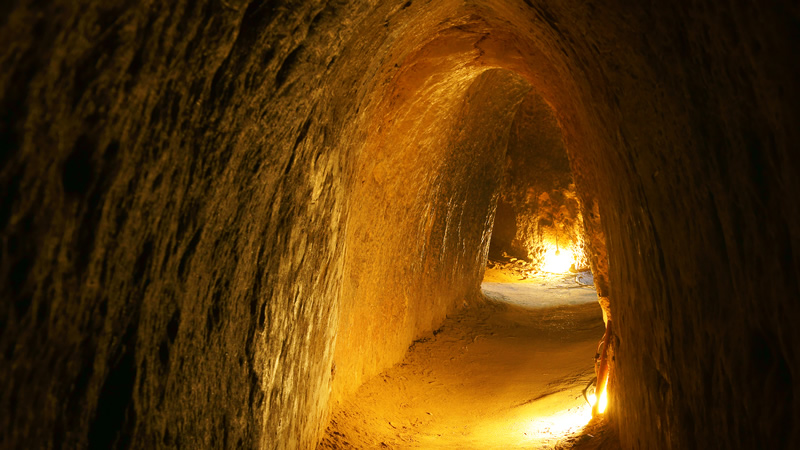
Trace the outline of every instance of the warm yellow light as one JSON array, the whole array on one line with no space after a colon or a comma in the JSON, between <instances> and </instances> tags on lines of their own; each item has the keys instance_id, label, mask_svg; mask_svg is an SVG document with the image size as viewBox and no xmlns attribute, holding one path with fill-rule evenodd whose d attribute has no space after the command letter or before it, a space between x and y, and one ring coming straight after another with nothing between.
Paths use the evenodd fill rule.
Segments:
<instances>
[{"instance_id":1,"label":"warm yellow light","mask_svg":"<svg viewBox=\"0 0 800 450\"><path fill-rule=\"evenodd\" d=\"M563 273L568 271L570 267L574 262L574 255L571 249L565 248L558 248L554 245L548 245L544 255L544 263L541 269L546 272L557 273Z\"/></svg>"},{"instance_id":2,"label":"warm yellow light","mask_svg":"<svg viewBox=\"0 0 800 450\"><path fill-rule=\"evenodd\" d=\"M607 395L607 382L606 384L600 395L598 406L598 413L602 414L605 410L608 402Z\"/></svg>"},{"instance_id":3,"label":"warm yellow light","mask_svg":"<svg viewBox=\"0 0 800 450\"><path fill-rule=\"evenodd\" d=\"M552 415L531 420L525 430L525 435L535 439L550 438L559 438L579 431L592 419L591 408L587 405L582 405L558 412Z\"/></svg>"},{"instance_id":4,"label":"warm yellow light","mask_svg":"<svg viewBox=\"0 0 800 450\"><path fill-rule=\"evenodd\" d=\"M608 403L607 390L607 377L606 382L600 394L599 401L595 394L589 394L588 397L589 402L593 407L597 402L597 412L601 414L604 413Z\"/></svg>"}]
</instances>

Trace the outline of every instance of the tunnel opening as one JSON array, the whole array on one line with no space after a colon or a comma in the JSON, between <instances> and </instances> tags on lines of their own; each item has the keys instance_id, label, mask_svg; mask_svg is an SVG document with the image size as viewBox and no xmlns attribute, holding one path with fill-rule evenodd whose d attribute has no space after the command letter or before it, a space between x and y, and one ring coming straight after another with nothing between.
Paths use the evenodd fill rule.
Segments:
<instances>
[{"instance_id":1,"label":"tunnel opening","mask_svg":"<svg viewBox=\"0 0 800 450\"><path fill-rule=\"evenodd\" d=\"M599 305L589 261L580 201L560 126L550 105L534 91L530 91L520 104L510 131L504 175L499 189L486 268L481 286L483 294L489 299L534 308L553 308L552 313L558 314L557 308L584 303L595 305L595 321L608 325L608 304ZM610 372L608 366L610 329L605 328L595 354L594 376L586 385L582 392L586 404L577 407L567 401L538 413L550 419L557 417L560 424L587 425L591 417L596 419L592 429L595 434L603 422L598 420L607 408ZM574 296L551 294L555 290L586 289ZM564 330L569 333L570 325L564 325ZM542 368L547 370L548 364L544 363Z\"/></svg>"},{"instance_id":2,"label":"tunnel opening","mask_svg":"<svg viewBox=\"0 0 800 450\"><path fill-rule=\"evenodd\" d=\"M337 403L321 443L321 449L384 446L401 448L411 443L428 448L522 448L574 438L592 418L592 380L596 371L591 361L604 330L603 317L589 272L578 273L587 263L579 198L557 118L543 97L520 75L505 69L441 71L443 48L432 44L413 73L413 86L404 85L402 74L393 81L405 87L404 104L394 97L388 131L364 150L352 200L359 206L351 212L338 338L333 365L333 395ZM534 281L550 283L486 288L487 274L511 272L486 266L502 259ZM391 259L402 272L383 273L382 259ZM553 267L548 256L564 256L561 267ZM430 64L436 69L426 78L419 73Z\"/></svg>"},{"instance_id":3,"label":"tunnel opening","mask_svg":"<svg viewBox=\"0 0 800 450\"><path fill-rule=\"evenodd\" d=\"M503 176L497 200L488 255L488 269L502 268L523 279L538 273L559 273L588 271L588 259L579 197L562 135L562 130L550 105L536 91L530 91L520 104L510 129Z\"/></svg>"},{"instance_id":4,"label":"tunnel opening","mask_svg":"<svg viewBox=\"0 0 800 450\"><path fill-rule=\"evenodd\" d=\"M366 136L357 150L351 189L335 345L331 367L331 417L321 448L343 448L358 440L364 448L383 443L401 448L409 442L425 442L426 448L460 447L474 437L489 447L528 446L538 439L562 439L592 412L580 392L596 372L590 361L605 330L592 285L578 286L583 295L569 288L534 293L546 308L530 308L529 297L519 304L489 298L482 293L494 222L506 230L506 248L494 244L496 254L513 253L532 272L565 270L546 266L548 256L558 256L576 270L589 266L577 186L588 179L573 179L567 150L584 151L575 136L580 134L582 118L570 103L560 102L558 115L547 99L560 98L563 87L544 81L556 69L528 38L520 39L514 10L500 10L507 21L497 20L481 7L449 10L455 3L424 11L438 31L428 36L411 31L394 37L391 55L382 60L374 95L359 106ZM555 374L541 374L543 355L536 347L554 354L562 348ZM499 400L476 415L472 411L476 396ZM428 382L442 389L454 388L458 395L429 391ZM496 210L511 212L496 221ZM467 358L460 349L476 348ZM589 226L599 227L599 214ZM564 334L564 324L575 327ZM525 377L539 371L532 381ZM448 436L437 440L429 434Z\"/></svg>"}]
</instances>

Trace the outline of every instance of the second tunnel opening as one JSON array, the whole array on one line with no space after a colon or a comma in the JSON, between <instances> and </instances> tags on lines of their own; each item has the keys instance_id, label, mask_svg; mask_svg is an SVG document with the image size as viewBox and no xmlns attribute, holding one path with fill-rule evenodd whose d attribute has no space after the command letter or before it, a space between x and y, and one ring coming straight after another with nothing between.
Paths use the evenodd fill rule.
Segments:
<instances>
[{"instance_id":1,"label":"second tunnel opening","mask_svg":"<svg viewBox=\"0 0 800 450\"><path fill-rule=\"evenodd\" d=\"M551 108L540 95L531 90L523 99L511 125L505 160L505 170L499 193L489 252L489 269L502 268L523 279L537 272L558 273L588 271L588 260L579 198L558 122Z\"/></svg>"}]
</instances>

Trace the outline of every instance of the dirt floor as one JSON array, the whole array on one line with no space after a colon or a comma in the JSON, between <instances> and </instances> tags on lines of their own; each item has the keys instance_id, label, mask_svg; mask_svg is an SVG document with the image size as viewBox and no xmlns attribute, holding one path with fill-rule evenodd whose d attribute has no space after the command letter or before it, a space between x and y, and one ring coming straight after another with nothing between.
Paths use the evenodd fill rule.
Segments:
<instances>
[{"instance_id":1,"label":"dirt floor","mask_svg":"<svg viewBox=\"0 0 800 450\"><path fill-rule=\"evenodd\" d=\"M448 318L434 335L411 346L404 361L363 385L353 397L339 406L318 449L375 448L411 449L612 448L607 442L613 439L602 422L593 422L587 427L591 417L590 409L581 392L593 378L593 357L604 330L601 312L594 289L575 274L540 276L521 281L500 271L490 270L484 280L485 304L464 310Z\"/></svg>"}]
</instances>

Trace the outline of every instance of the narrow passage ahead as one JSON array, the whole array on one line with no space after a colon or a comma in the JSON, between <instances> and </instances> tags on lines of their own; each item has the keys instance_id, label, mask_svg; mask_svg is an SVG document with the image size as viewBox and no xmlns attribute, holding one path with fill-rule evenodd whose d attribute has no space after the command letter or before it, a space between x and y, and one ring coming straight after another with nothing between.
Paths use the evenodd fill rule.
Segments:
<instances>
[{"instance_id":1,"label":"narrow passage ahead","mask_svg":"<svg viewBox=\"0 0 800 450\"><path fill-rule=\"evenodd\" d=\"M347 448L442 449L489 449L570 447L576 442L591 439L592 435L577 436L590 419L590 409L581 393L594 376L594 355L605 328L594 288L579 284L574 273L555 276L541 276L521 282L494 282L488 277L483 284L485 303L461 311L449 317L434 335L411 346L405 360L364 385L335 412L319 449Z\"/></svg>"}]
</instances>

